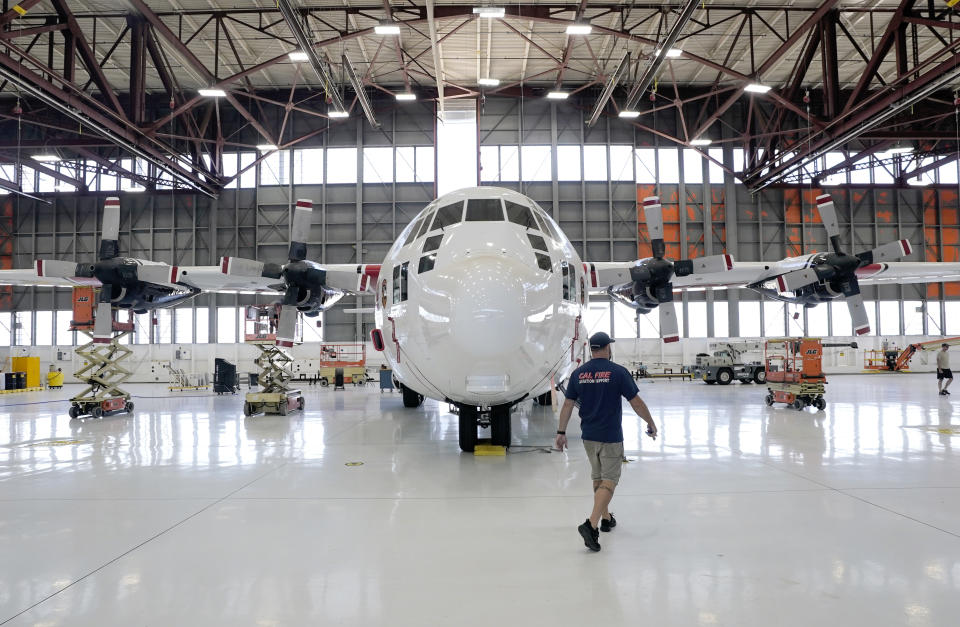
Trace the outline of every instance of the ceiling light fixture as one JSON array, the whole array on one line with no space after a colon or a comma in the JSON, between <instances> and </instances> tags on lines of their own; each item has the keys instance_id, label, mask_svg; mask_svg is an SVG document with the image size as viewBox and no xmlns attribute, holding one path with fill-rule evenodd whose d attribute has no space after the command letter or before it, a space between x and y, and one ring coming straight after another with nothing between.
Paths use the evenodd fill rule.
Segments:
<instances>
[{"instance_id":1,"label":"ceiling light fixture","mask_svg":"<svg viewBox=\"0 0 960 627\"><path fill-rule=\"evenodd\" d=\"M275 151L279 149L277 145L269 144L261 144L256 146L257 150L264 152Z\"/></svg>"},{"instance_id":2,"label":"ceiling light fixture","mask_svg":"<svg viewBox=\"0 0 960 627\"><path fill-rule=\"evenodd\" d=\"M682 56L684 52L680 49L674 48L670 48L665 52L665 57L670 58L677 58ZM658 48L655 52L655 56L659 56L663 50Z\"/></svg>"},{"instance_id":3,"label":"ceiling light fixture","mask_svg":"<svg viewBox=\"0 0 960 627\"><path fill-rule=\"evenodd\" d=\"M288 53L288 57L290 61L297 62L304 62L309 60L309 56L306 52L298 50Z\"/></svg>"},{"instance_id":4,"label":"ceiling light fixture","mask_svg":"<svg viewBox=\"0 0 960 627\"><path fill-rule=\"evenodd\" d=\"M621 118L632 119L636 118L640 116L640 112L633 110L621 110L618 115Z\"/></svg>"},{"instance_id":5,"label":"ceiling light fixture","mask_svg":"<svg viewBox=\"0 0 960 627\"><path fill-rule=\"evenodd\" d=\"M396 22L390 21L384 21L375 26L374 29L375 33L379 35L400 35L400 26Z\"/></svg>"},{"instance_id":6,"label":"ceiling light fixture","mask_svg":"<svg viewBox=\"0 0 960 627\"><path fill-rule=\"evenodd\" d=\"M566 92L555 90L547 93L546 97L549 99L558 100L566 100L569 96L569 92Z\"/></svg>"},{"instance_id":7,"label":"ceiling light fixture","mask_svg":"<svg viewBox=\"0 0 960 627\"><path fill-rule=\"evenodd\" d=\"M199 95L206 97L225 97L226 93L223 89L215 88L206 88L204 89L199 89L198 91Z\"/></svg>"},{"instance_id":8,"label":"ceiling light fixture","mask_svg":"<svg viewBox=\"0 0 960 627\"><path fill-rule=\"evenodd\" d=\"M913 148L909 146L895 146L885 151L889 154L901 154L913 152Z\"/></svg>"},{"instance_id":9,"label":"ceiling light fixture","mask_svg":"<svg viewBox=\"0 0 960 627\"><path fill-rule=\"evenodd\" d=\"M328 110L327 117L334 118L346 118L350 115L348 111L338 110Z\"/></svg>"},{"instance_id":10,"label":"ceiling light fixture","mask_svg":"<svg viewBox=\"0 0 960 627\"><path fill-rule=\"evenodd\" d=\"M690 141L690 146L707 146L711 144L713 140L706 138L698 138Z\"/></svg>"},{"instance_id":11,"label":"ceiling light fixture","mask_svg":"<svg viewBox=\"0 0 960 627\"><path fill-rule=\"evenodd\" d=\"M505 9L501 7L495 7L488 6L484 7L474 7L472 12L480 17L487 18L501 18L505 16Z\"/></svg>"},{"instance_id":12,"label":"ceiling light fixture","mask_svg":"<svg viewBox=\"0 0 960 627\"><path fill-rule=\"evenodd\" d=\"M395 94L396 100L401 101L413 101L417 99L416 93L408 92L400 92Z\"/></svg>"},{"instance_id":13,"label":"ceiling light fixture","mask_svg":"<svg viewBox=\"0 0 960 627\"><path fill-rule=\"evenodd\" d=\"M765 94L770 91L772 87L756 83L751 83L744 87L744 91L752 93Z\"/></svg>"},{"instance_id":14,"label":"ceiling light fixture","mask_svg":"<svg viewBox=\"0 0 960 627\"><path fill-rule=\"evenodd\" d=\"M589 35L592 31L592 27L590 23L584 22L575 22L570 24L566 28L566 33L569 35Z\"/></svg>"},{"instance_id":15,"label":"ceiling light fixture","mask_svg":"<svg viewBox=\"0 0 960 627\"><path fill-rule=\"evenodd\" d=\"M60 161L60 157L55 154L40 154L36 155L32 155L32 159L39 162L53 162Z\"/></svg>"},{"instance_id":16,"label":"ceiling light fixture","mask_svg":"<svg viewBox=\"0 0 960 627\"><path fill-rule=\"evenodd\" d=\"M494 87L499 86L501 80L494 78L482 78L477 80L478 85L488 87Z\"/></svg>"}]
</instances>

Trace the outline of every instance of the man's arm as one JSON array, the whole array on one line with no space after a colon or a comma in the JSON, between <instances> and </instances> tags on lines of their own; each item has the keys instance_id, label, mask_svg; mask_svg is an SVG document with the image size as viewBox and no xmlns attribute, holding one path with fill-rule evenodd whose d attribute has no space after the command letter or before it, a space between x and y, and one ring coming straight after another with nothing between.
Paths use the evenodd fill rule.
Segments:
<instances>
[{"instance_id":1,"label":"man's arm","mask_svg":"<svg viewBox=\"0 0 960 627\"><path fill-rule=\"evenodd\" d=\"M558 431L565 431L570 420L575 403L573 399L566 398L561 408L559 419ZM567 439L565 433L558 433L556 436L555 443L556 447L561 451L567 446Z\"/></svg>"},{"instance_id":2,"label":"man's arm","mask_svg":"<svg viewBox=\"0 0 960 627\"><path fill-rule=\"evenodd\" d=\"M634 410L648 425L648 434L653 438L655 438L658 432L657 426L655 424L648 408L644 401L640 397L638 394L628 401L630 405Z\"/></svg>"}]
</instances>

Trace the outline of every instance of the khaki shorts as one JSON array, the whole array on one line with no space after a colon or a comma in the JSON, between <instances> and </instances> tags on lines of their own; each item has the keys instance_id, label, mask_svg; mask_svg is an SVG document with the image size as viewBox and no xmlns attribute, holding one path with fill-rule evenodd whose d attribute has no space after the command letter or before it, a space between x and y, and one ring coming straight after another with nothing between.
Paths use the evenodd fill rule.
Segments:
<instances>
[{"instance_id":1,"label":"khaki shorts","mask_svg":"<svg viewBox=\"0 0 960 627\"><path fill-rule=\"evenodd\" d=\"M591 477L593 481L609 481L617 485L621 475L624 448L623 442L609 443L583 440L584 447L591 465Z\"/></svg>"}]
</instances>

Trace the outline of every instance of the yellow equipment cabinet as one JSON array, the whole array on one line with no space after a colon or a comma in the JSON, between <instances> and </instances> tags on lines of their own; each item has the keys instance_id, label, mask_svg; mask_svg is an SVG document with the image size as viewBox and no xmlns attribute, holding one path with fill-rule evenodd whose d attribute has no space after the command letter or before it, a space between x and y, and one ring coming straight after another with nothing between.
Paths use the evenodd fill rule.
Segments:
<instances>
[{"instance_id":1,"label":"yellow equipment cabinet","mask_svg":"<svg viewBox=\"0 0 960 627\"><path fill-rule=\"evenodd\" d=\"M31 389L40 388L40 357L11 357L11 372L26 372L26 388Z\"/></svg>"},{"instance_id":2,"label":"yellow equipment cabinet","mask_svg":"<svg viewBox=\"0 0 960 627\"><path fill-rule=\"evenodd\" d=\"M61 371L51 371L47 373L47 387L50 389L62 389L64 382L64 373Z\"/></svg>"}]
</instances>

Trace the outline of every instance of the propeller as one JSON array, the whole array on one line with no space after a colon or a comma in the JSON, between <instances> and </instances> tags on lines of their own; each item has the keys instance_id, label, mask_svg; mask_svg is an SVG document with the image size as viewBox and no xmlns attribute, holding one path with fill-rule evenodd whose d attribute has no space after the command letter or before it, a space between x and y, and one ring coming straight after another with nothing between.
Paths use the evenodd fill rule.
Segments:
<instances>
[{"instance_id":1,"label":"propeller","mask_svg":"<svg viewBox=\"0 0 960 627\"><path fill-rule=\"evenodd\" d=\"M630 270L634 302L657 306L659 310L660 332L664 342L669 343L679 341L679 328L673 293L672 276L681 277L696 274L723 272L732 269L733 261L730 255L716 255L672 262L665 258L666 250L664 231L662 206L657 196L651 196L644 199L643 203L647 228L651 242L652 258L641 261Z\"/></svg>"},{"instance_id":2,"label":"propeller","mask_svg":"<svg viewBox=\"0 0 960 627\"><path fill-rule=\"evenodd\" d=\"M288 279L292 278L290 271L296 267L297 262L302 262L306 259L307 249L306 241L309 237L312 217L312 200L299 199L296 204L292 218L291 231L291 238L288 255L288 260L293 266L284 268L283 273L287 286L282 302L276 337L277 346L292 347L295 339L300 286Z\"/></svg>"},{"instance_id":3,"label":"propeller","mask_svg":"<svg viewBox=\"0 0 960 627\"><path fill-rule=\"evenodd\" d=\"M780 292L797 291L814 284L822 283L829 293L837 296L842 295L847 305L853 324L854 334L859 335L870 332L870 326L856 274L857 270L865 266L900 258L911 254L912 248L908 240L903 239L887 243L870 250L852 255L845 253L842 248L836 210L832 198L828 193L817 197L818 211L834 252L823 255L822 260L809 267L786 273L776 278Z\"/></svg>"}]
</instances>

